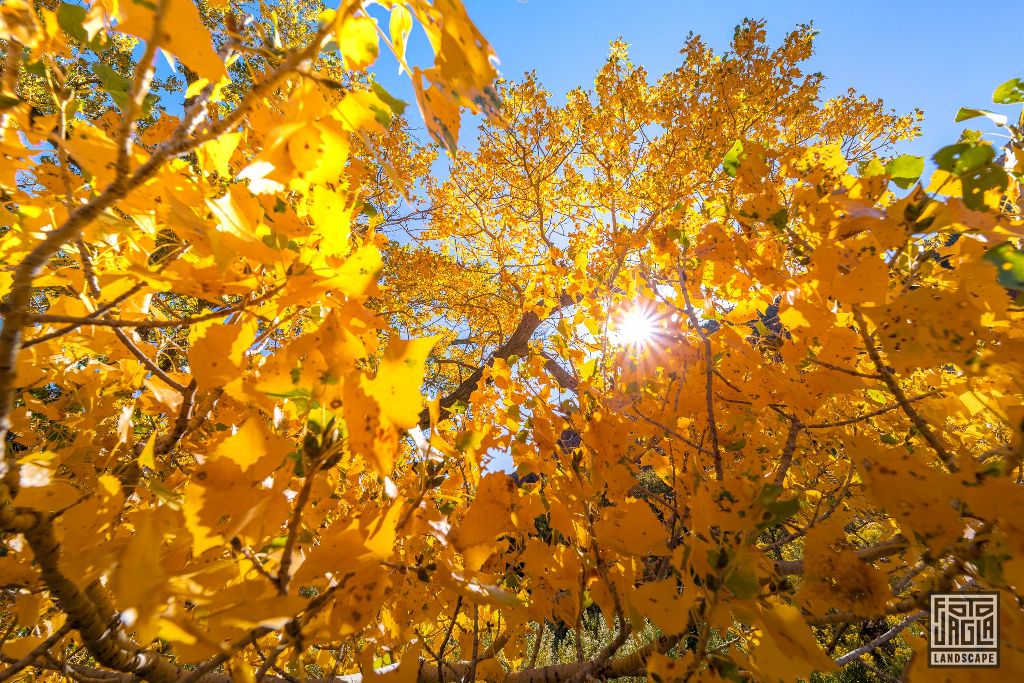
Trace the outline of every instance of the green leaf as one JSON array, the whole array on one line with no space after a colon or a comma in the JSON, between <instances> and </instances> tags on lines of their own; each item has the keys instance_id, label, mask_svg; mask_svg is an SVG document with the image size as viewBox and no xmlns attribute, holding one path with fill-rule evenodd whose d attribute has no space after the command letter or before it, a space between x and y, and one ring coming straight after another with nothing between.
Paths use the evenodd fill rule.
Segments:
<instances>
[{"instance_id":1,"label":"green leaf","mask_svg":"<svg viewBox=\"0 0 1024 683\"><path fill-rule=\"evenodd\" d=\"M860 162L858 165L858 170L860 177L874 177L882 175L886 173L884 166L879 159L875 158L868 162Z\"/></svg>"},{"instance_id":2,"label":"green leaf","mask_svg":"<svg viewBox=\"0 0 1024 683\"><path fill-rule=\"evenodd\" d=\"M788 211L785 207L770 215L766 221L769 224L781 230L787 226L789 220Z\"/></svg>"},{"instance_id":3,"label":"green leaf","mask_svg":"<svg viewBox=\"0 0 1024 683\"><path fill-rule=\"evenodd\" d=\"M370 86L374 93L385 103L389 106L394 115L401 116L407 107L408 103L391 95L389 92L378 83L375 82Z\"/></svg>"},{"instance_id":4,"label":"green leaf","mask_svg":"<svg viewBox=\"0 0 1024 683\"><path fill-rule=\"evenodd\" d=\"M993 94L993 102L1000 104L1011 104L1024 102L1024 82L1019 78L1014 78L997 87Z\"/></svg>"},{"instance_id":5,"label":"green leaf","mask_svg":"<svg viewBox=\"0 0 1024 683\"><path fill-rule=\"evenodd\" d=\"M725 156L722 163L725 173L731 177L735 177L740 162L740 158L743 152L743 145L741 141L737 139L733 144Z\"/></svg>"},{"instance_id":6,"label":"green leaf","mask_svg":"<svg viewBox=\"0 0 1024 683\"><path fill-rule=\"evenodd\" d=\"M792 498L771 503L765 506L767 514L760 524L761 528L766 528L779 523L787 519L793 515L799 510L800 502L798 498Z\"/></svg>"},{"instance_id":7,"label":"green leaf","mask_svg":"<svg viewBox=\"0 0 1024 683\"><path fill-rule=\"evenodd\" d=\"M985 209L984 196L985 192L991 189L1003 189L1007 187L1008 179L1006 171L994 163L995 151L990 144L978 144L970 142L964 142L941 148L933 157L938 168L960 177L963 189L963 200L966 206L974 210L981 210Z\"/></svg>"},{"instance_id":8,"label":"green leaf","mask_svg":"<svg viewBox=\"0 0 1024 683\"><path fill-rule=\"evenodd\" d=\"M456 449L461 452L469 451L473 451L479 447L483 440L483 433L470 430L461 433L456 436L454 445Z\"/></svg>"},{"instance_id":9,"label":"green leaf","mask_svg":"<svg viewBox=\"0 0 1024 683\"><path fill-rule=\"evenodd\" d=\"M1024 251L1018 250L1008 241L988 250L982 258L996 266L998 272L997 279L1000 284L1009 289L1024 291Z\"/></svg>"},{"instance_id":10,"label":"green leaf","mask_svg":"<svg viewBox=\"0 0 1024 683\"><path fill-rule=\"evenodd\" d=\"M1004 169L993 163L989 163L961 175L964 205L973 210L985 210L984 194L989 190L994 189L1005 190L1008 183L1008 175Z\"/></svg>"},{"instance_id":11,"label":"green leaf","mask_svg":"<svg viewBox=\"0 0 1024 683\"><path fill-rule=\"evenodd\" d=\"M995 153L990 144L959 143L942 148L932 157L939 169L958 175L977 169L992 161L995 157Z\"/></svg>"},{"instance_id":12,"label":"green leaf","mask_svg":"<svg viewBox=\"0 0 1024 683\"><path fill-rule=\"evenodd\" d=\"M58 8L56 14L59 27L74 40L83 45L88 45L90 41L87 33L84 28L84 24L86 19L86 7L67 3L62 3Z\"/></svg>"},{"instance_id":13,"label":"green leaf","mask_svg":"<svg viewBox=\"0 0 1024 683\"><path fill-rule=\"evenodd\" d=\"M93 73L99 78L103 86L115 103L122 111L126 109L130 90L132 86L132 81L127 77L119 73L107 65L101 62L93 62L92 67Z\"/></svg>"},{"instance_id":14,"label":"green leaf","mask_svg":"<svg viewBox=\"0 0 1024 683\"><path fill-rule=\"evenodd\" d=\"M752 567L748 566L737 566L728 575L725 579L724 584L737 598L744 599L750 599L755 597L760 591L760 587L756 570Z\"/></svg>"},{"instance_id":15,"label":"green leaf","mask_svg":"<svg viewBox=\"0 0 1024 683\"><path fill-rule=\"evenodd\" d=\"M794 498L779 500L778 497L784 492L781 486L769 483L764 485L757 497L757 501L763 511L756 527L762 530L775 525L789 518L799 510L800 503L799 498Z\"/></svg>"},{"instance_id":16,"label":"green leaf","mask_svg":"<svg viewBox=\"0 0 1024 683\"><path fill-rule=\"evenodd\" d=\"M271 540L269 544L265 547L268 548L279 549L285 547L287 540L287 536L280 536Z\"/></svg>"},{"instance_id":17,"label":"green leaf","mask_svg":"<svg viewBox=\"0 0 1024 683\"><path fill-rule=\"evenodd\" d=\"M116 71L104 63L96 61L92 65L92 70L102 83L104 88L119 108L123 111L127 108L132 86L132 80ZM146 116L158 99L157 95L147 94L143 102L142 116Z\"/></svg>"},{"instance_id":18,"label":"green leaf","mask_svg":"<svg viewBox=\"0 0 1024 683\"><path fill-rule=\"evenodd\" d=\"M982 109L966 108L960 108L955 117L955 122L960 122L979 117L985 117L991 120L998 126L1005 126L1008 120L1006 116L1001 114Z\"/></svg>"},{"instance_id":19,"label":"green leaf","mask_svg":"<svg viewBox=\"0 0 1024 683\"><path fill-rule=\"evenodd\" d=\"M0 94L0 110L7 109L13 107L22 102L21 98L14 97L7 95Z\"/></svg>"},{"instance_id":20,"label":"green leaf","mask_svg":"<svg viewBox=\"0 0 1024 683\"><path fill-rule=\"evenodd\" d=\"M884 404L887 402L887 398L885 394L881 391L876 389L868 389L867 392L868 397L873 401L880 404Z\"/></svg>"},{"instance_id":21,"label":"green leaf","mask_svg":"<svg viewBox=\"0 0 1024 683\"><path fill-rule=\"evenodd\" d=\"M725 446L726 450L733 451L739 451L744 447L746 443L745 439L742 438L726 445Z\"/></svg>"},{"instance_id":22,"label":"green leaf","mask_svg":"<svg viewBox=\"0 0 1024 683\"><path fill-rule=\"evenodd\" d=\"M23 66L25 73L45 79L47 75L46 66L42 60L34 62L28 63Z\"/></svg>"},{"instance_id":23,"label":"green leaf","mask_svg":"<svg viewBox=\"0 0 1024 683\"><path fill-rule=\"evenodd\" d=\"M908 155L902 155L885 164L885 172L897 186L904 189L908 188L918 181L924 169L924 158L920 156Z\"/></svg>"}]
</instances>

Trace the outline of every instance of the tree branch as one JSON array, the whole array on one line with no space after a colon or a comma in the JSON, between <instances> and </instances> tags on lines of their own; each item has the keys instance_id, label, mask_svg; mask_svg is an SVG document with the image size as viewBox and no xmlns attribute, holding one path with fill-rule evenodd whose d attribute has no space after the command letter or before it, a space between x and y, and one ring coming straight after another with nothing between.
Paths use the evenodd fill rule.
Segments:
<instances>
[{"instance_id":1,"label":"tree branch","mask_svg":"<svg viewBox=\"0 0 1024 683\"><path fill-rule=\"evenodd\" d=\"M851 418L830 422L826 422L809 425L804 425L804 429L825 429L855 424L902 407L901 403L897 402L871 412ZM936 389L913 397L906 398L907 403L911 403L940 394L940 390Z\"/></svg>"},{"instance_id":2,"label":"tree branch","mask_svg":"<svg viewBox=\"0 0 1024 683\"><path fill-rule=\"evenodd\" d=\"M484 365L476 369L467 379L462 382L450 393L440 399L440 418L444 419L450 415L450 408L457 403L466 401L477 388L483 376L484 369L490 366L498 359L506 360L511 357L525 355L529 349L529 342L533 334L544 320L533 311L527 311L523 316L509 338L492 353ZM430 425L430 417L428 409L423 409L420 414L419 425L421 429L428 429ZM558 305L550 312L552 313L576 302L569 295L562 295Z\"/></svg>"},{"instance_id":3,"label":"tree branch","mask_svg":"<svg viewBox=\"0 0 1024 683\"><path fill-rule=\"evenodd\" d=\"M712 344L709 335L701 326L690 298L686 287L687 277L685 270L680 269L680 288L686 307L685 311L694 330L703 342L706 381L705 386L705 399L708 418L709 434L716 478L718 481L722 481L724 477L722 458L719 443L715 413L713 385L714 379L714 365Z\"/></svg>"},{"instance_id":4,"label":"tree branch","mask_svg":"<svg viewBox=\"0 0 1024 683\"><path fill-rule=\"evenodd\" d=\"M23 669L33 664L37 658L54 646L72 630L72 626L70 622L66 622L63 626L43 641L24 656L5 669L0 672L0 681L4 681L15 675Z\"/></svg>"},{"instance_id":5,"label":"tree branch","mask_svg":"<svg viewBox=\"0 0 1024 683\"><path fill-rule=\"evenodd\" d=\"M547 372L553 376L561 388L574 393L578 390L579 381L568 371L564 368L548 353L542 351L541 355L546 359L545 368Z\"/></svg>"},{"instance_id":6,"label":"tree branch","mask_svg":"<svg viewBox=\"0 0 1024 683\"><path fill-rule=\"evenodd\" d=\"M856 551L857 558L865 562L870 562L899 553L908 548L910 544L903 536L897 536L892 539ZM803 574L805 570L804 560L778 560L774 562L775 572L779 575L792 575Z\"/></svg>"},{"instance_id":7,"label":"tree branch","mask_svg":"<svg viewBox=\"0 0 1024 683\"><path fill-rule=\"evenodd\" d=\"M778 486L782 486L791 464L795 450L798 436L803 426L801 422L795 418L791 418L790 426L787 435L787 439L780 458L780 462L772 483Z\"/></svg>"},{"instance_id":8,"label":"tree branch","mask_svg":"<svg viewBox=\"0 0 1024 683\"><path fill-rule=\"evenodd\" d=\"M893 373L883 361L872 336L868 333L866 323L858 305L853 307L853 315L858 327L859 333L865 344L867 352L886 385L915 427L921 435L937 454L950 472L957 472L958 468L954 457L945 447L928 424L913 407L900 386Z\"/></svg>"},{"instance_id":9,"label":"tree branch","mask_svg":"<svg viewBox=\"0 0 1024 683\"><path fill-rule=\"evenodd\" d=\"M908 616L895 626L875 639L864 645L841 656L835 660L836 664L840 666L844 666L858 659L862 656L871 652L878 647L896 637L912 624L922 618L927 612L922 610Z\"/></svg>"}]
</instances>

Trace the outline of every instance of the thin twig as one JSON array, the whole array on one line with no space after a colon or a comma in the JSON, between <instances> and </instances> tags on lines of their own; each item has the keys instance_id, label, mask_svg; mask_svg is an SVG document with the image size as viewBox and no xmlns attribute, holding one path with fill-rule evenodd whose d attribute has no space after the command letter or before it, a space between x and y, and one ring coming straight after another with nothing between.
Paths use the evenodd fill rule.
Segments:
<instances>
[{"instance_id":1,"label":"thin twig","mask_svg":"<svg viewBox=\"0 0 1024 683\"><path fill-rule=\"evenodd\" d=\"M278 592L282 595L286 595L288 591L288 586L291 578L290 573L294 550L301 525L301 520L304 509L310 498L313 485L318 469L314 464L308 473L306 479L295 500L291 517L288 524L288 532L282 552L282 556L277 575Z\"/></svg>"},{"instance_id":2,"label":"thin twig","mask_svg":"<svg viewBox=\"0 0 1024 683\"><path fill-rule=\"evenodd\" d=\"M632 410L636 415L645 421L661 429L674 438L676 438L697 451L706 454L710 454L707 450L695 442L672 429L648 416L642 412L635 405Z\"/></svg>"},{"instance_id":3,"label":"thin twig","mask_svg":"<svg viewBox=\"0 0 1024 683\"><path fill-rule=\"evenodd\" d=\"M844 368L827 362L811 358L813 359L808 359L808 362L828 369L863 378L881 380L882 376L878 374L861 372L856 370Z\"/></svg>"},{"instance_id":4,"label":"thin twig","mask_svg":"<svg viewBox=\"0 0 1024 683\"><path fill-rule=\"evenodd\" d=\"M867 352L882 377L883 381L923 438L933 449L946 466L950 472L957 472L958 468L954 457L945 447L928 424L913 407L900 386L893 373L883 361L872 336L868 332L866 323L858 305L853 307L853 315L858 327L858 331L865 344Z\"/></svg>"},{"instance_id":5,"label":"thin twig","mask_svg":"<svg viewBox=\"0 0 1024 683\"><path fill-rule=\"evenodd\" d=\"M444 638L438 651L437 662L438 676L439 680L443 680L442 664L444 655L449 642L452 636L457 619L463 603L463 597L460 595L457 600L450 623Z\"/></svg>"},{"instance_id":6,"label":"thin twig","mask_svg":"<svg viewBox=\"0 0 1024 683\"><path fill-rule=\"evenodd\" d=\"M70 632L74 628L70 622L66 622L63 626L10 666L0 672L0 681L4 681L15 675L23 669L29 666L40 656L51 648Z\"/></svg>"},{"instance_id":7,"label":"thin twig","mask_svg":"<svg viewBox=\"0 0 1024 683\"><path fill-rule=\"evenodd\" d=\"M714 364L712 343L708 334L701 326L692 303L686 286L687 278L685 270L680 269L680 289L684 300L686 313L694 330L703 342L706 381L705 385L705 399L708 418L709 434L716 478L718 481L722 481L724 477L722 458L719 446L714 404Z\"/></svg>"},{"instance_id":8,"label":"thin twig","mask_svg":"<svg viewBox=\"0 0 1024 683\"><path fill-rule=\"evenodd\" d=\"M837 665L843 666L857 659L896 637L912 624L920 619L926 614L926 610L921 610L908 616L892 628L868 643L839 657L835 661Z\"/></svg>"},{"instance_id":9,"label":"thin twig","mask_svg":"<svg viewBox=\"0 0 1024 683\"><path fill-rule=\"evenodd\" d=\"M527 666L528 669L535 668L539 653L545 630L547 624L546 620L540 620L537 633Z\"/></svg>"},{"instance_id":10,"label":"thin twig","mask_svg":"<svg viewBox=\"0 0 1024 683\"><path fill-rule=\"evenodd\" d=\"M901 403L897 402L868 413L851 418L831 422L827 422L808 425L804 425L804 429L825 429L853 424L884 414L902 407ZM942 392L937 389L923 394L907 398L907 403L913 403L934 396L938 395Z\"/></svg>"},{"instance_id":11,"label":"thin twig","mask_svg":"<svg viewBox=\"0 0 1024 683\"><path fill-rule=\"evenodd\" d=\"M209 313L193 317L169 320L127 320L93 315L86 317L81 317L51 314L38 314L29 316L32 322L43 323L72 323L77 327L87 325L116 328L144 328L148 329L191 326L206 321L223 318L243 310L252 305L263 301L279 291L281 287L277 287L253 299L247 299L240 304L216 310Z\"/></svg>"},{"instance_id":12,"label":"thin twig","mask_svg":"<svg viewBox=\"0 0 1024 683\"><path fill-rule=\"evenodd\" d=\"M164 371L136 345L132 339L121 328L114 328L114 332L123 345L127 348L132 355L155 376L179 393L184 395L187 390L186 386L174 380Z\"/></svg>"}]
</instances>

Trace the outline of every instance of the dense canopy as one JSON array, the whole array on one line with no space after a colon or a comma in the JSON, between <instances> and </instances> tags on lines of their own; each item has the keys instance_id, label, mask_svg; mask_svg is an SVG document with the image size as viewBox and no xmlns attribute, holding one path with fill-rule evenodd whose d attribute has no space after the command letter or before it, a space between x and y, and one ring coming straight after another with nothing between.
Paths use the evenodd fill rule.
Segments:
<instances>
[{"instance_id":1,"label":"dense canopy","mask_svg":"<svg viewBox=\"0 0 1024 683\"><path fill-rule=\"evenodd\" d=\"M1024 228L1019 187L1024 176L1024 83L1014 78L993 93L1000 110L962 109L957 118L990 117L1004 133L997 146L973 130L926 160L897 153L918 132L920 113L897 113L854 92L826 100L820 74L807 72L815 32L802 26L771 47L762 22L743 21L724 54L689 36L675 71L651 76L616 41L592 84L557 102L534 75L498 80L493 52L458 0L345 0L330 10L311 0L247 3L224 0L7 0L0 9L0 196L0 445L0 680L161 681L572 681L647 676L651 681L964 680L1024 678ZM1002 648L999 669L927 669L928 595L980 590L1000 593ZM372 74L381 49L395 55L417 96L410 112ZM464 108L482 115L471 149L456 148ZM432 65L406 62L415 31L433 48Z\"/></svg>"}]
</instances>

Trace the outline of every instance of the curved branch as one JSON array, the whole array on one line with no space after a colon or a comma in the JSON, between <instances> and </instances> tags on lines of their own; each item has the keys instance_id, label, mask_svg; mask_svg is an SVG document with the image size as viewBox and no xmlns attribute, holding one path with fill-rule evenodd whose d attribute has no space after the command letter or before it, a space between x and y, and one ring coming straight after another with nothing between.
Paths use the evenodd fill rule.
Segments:
<instances>
[{"instance_id":1,"label":"curved branch","mask_svg":"<svg viewBox=\"0 0 1024 683\"><path fill-rule=\"evenodd\" d=\"M787 435L787 439L780 460L778 469L773 479L774 484L778 486L782 486L791 464L795 450L799 433L803 427L802 423L798 419L792 418Z\"/></svg>"},{"instance_id":2,"label":"curved branch","mask_svg":"<svg viewBox=\"0 0 1024 683\"><path fill-rule=\"evenodd\" d=\"M880 636L861 647L847 653L841 656L835 660L837 665L843 666L859 658L896 637L912 624L924 616L927 611L921 610L910 615L903 620L891 629L887 631Z\"/></svg>"},{"instance_id":3,"label":"curved branch","mask_svg":"<svg viewBox=\"0 0 1024 683\"><path fill-rule=\"evenodd\" d=\"M484 365L475 369L473 373L450 393L440 399L440 419L444 419L451 414L450 408L457 403L466 401L477 388L483 376L484 370L498 359L506 360L511 357L525 355L529 349L529 341L534 333L547 316L543 319L533 311L527 311L523 316L507 340L492 353ZM572 297L563 294L558 304L549 314L576 303ZM420 412L419 425L422 430L430 427L429 410L425 408Z\"/></svg>"}]
</instances>

